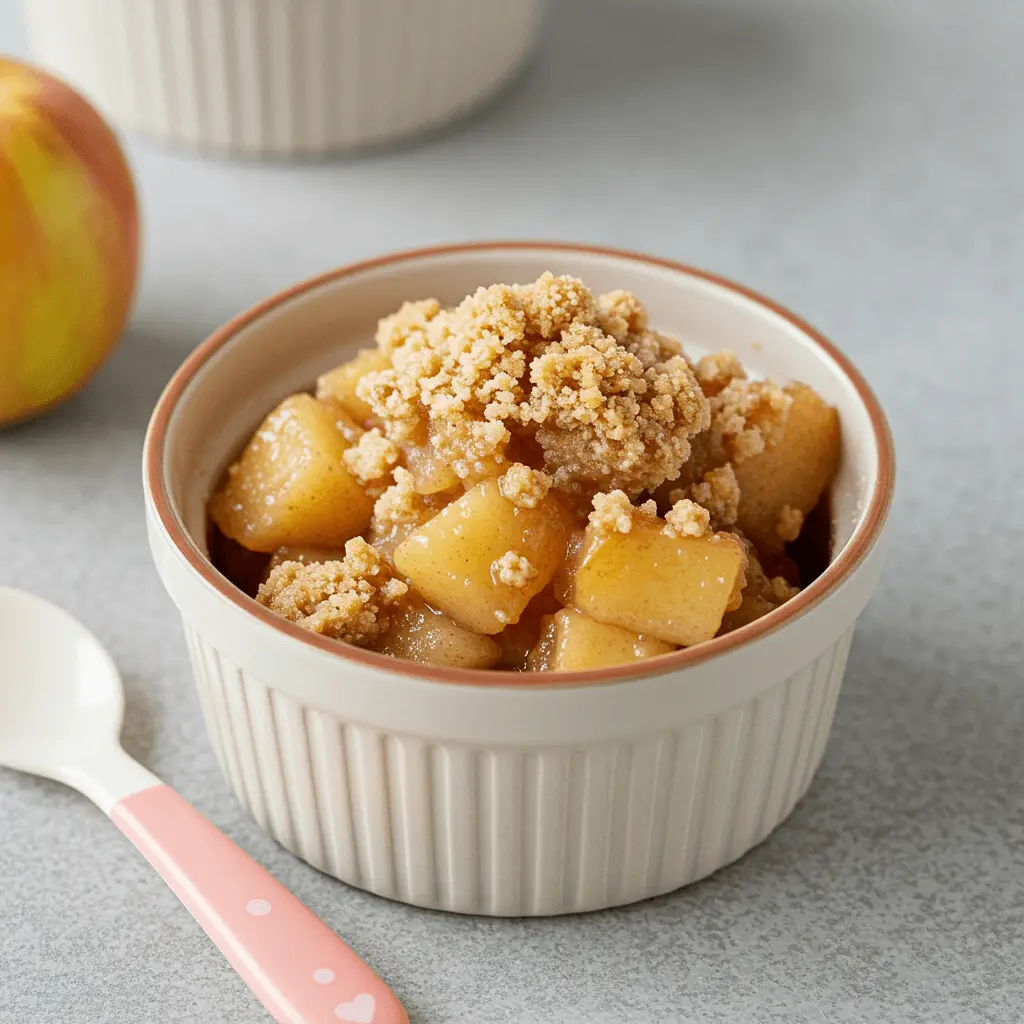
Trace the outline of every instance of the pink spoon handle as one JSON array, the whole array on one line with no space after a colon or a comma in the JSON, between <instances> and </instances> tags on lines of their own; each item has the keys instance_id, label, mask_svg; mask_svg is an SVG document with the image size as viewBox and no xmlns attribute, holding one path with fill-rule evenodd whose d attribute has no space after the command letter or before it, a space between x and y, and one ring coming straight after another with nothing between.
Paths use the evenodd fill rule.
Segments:
<instances>
[{"instance_id":1,"label":"pink spoon handle","mask_svg":"<svg viewBox=\"0 0 1024 1024\"><path fill-rule=\"evenodd\" d=\"M154 785L117 802L110 816L157 870L279 1024L408 1024L408 1017L394 995L364 962L301 902L167 785Z\"/></svg>"}]
</instances>

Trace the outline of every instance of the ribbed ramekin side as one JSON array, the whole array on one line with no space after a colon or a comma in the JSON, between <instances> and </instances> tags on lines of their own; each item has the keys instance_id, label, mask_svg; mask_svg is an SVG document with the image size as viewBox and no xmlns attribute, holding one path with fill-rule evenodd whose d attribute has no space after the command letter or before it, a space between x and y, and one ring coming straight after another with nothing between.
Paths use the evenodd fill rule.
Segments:
<instances>
[{"instance_id":1,"label":"ribbed ramekin side","mask_svg":"<svg viewBox=\"0 0 1024 1024\"><path fill-rule=\"evenodd\" d=\"M177 144L217 151L281 157L370 146L414 134L449 121L493 93L524 61L538 33L542 0L274 0L23 0L36 59L83 91L114 121Z\"/></svg>"},{"instance_id":2,"label":"ribbed ramekin side","mask_svg":"<svg viewBox=\"0 0 1024 1024\"><path fill-rule=\"evenodd\" d=\"M286 847L324 872L381 895L430 908L494 915L545 915L618 905L664 893L708 875L741 856L780 824L805 792L822 755L832 721L853 632L852 628L799 672L774 684L755 698L700 722L671 724L657 734L584 747L475 748L439 737L389 733L300 704L233 666L191 626L185 626L201 701L214 747L230 784L256 821Z\"/></svg>"}]
</instances>

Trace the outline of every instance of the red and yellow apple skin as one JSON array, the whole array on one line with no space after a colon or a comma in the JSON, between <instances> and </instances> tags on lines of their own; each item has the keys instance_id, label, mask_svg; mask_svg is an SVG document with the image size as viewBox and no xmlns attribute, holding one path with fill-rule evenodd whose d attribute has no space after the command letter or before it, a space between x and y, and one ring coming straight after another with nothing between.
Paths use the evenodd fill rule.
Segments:
<instances>
[{"instance_id":1,"label":"red and yellow apple skin","mask_svg":"<svg viewBox=\"0 0 1024 1024\"><path fill-rule=\"evenodd\" d=\"M138 269L139 229L138 207L131 173L117 139L99 114L71 88L34 67L0 57L0 427L38 414L75 393L99 367L119 339L130 310Z\"/></svg>"}]
</instances>

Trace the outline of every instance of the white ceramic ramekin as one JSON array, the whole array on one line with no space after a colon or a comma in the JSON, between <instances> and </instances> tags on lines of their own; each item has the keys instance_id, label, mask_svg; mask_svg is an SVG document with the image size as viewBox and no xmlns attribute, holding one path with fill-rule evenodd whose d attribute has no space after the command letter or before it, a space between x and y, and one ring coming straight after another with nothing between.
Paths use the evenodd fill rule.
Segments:
<instances>
[{"instance_id":1,"label":"white ceramic ramekin","mask_svg":"<svg viewBox=\"0 0 1024 1024\"><path fill-rule=\"evenodd\" d=\"M22 0L36 60L83 91L115 121L164 140L206 150L282 157L373 146L416 134L451 121L496 91L524 63L538 33L542 0Z\"/></svg>"},{"instance_id":2,"label":"white ceramic ramekin","mask_svg":"<svg viewBox=\"0 0 1024 1024\"><path fill-rule=\"evenodd\" d=\"M384 896L431 908L496 915L543 915L608 907L660 894L697 880L741 856L783 821L809 785L828 737L856 619L875 587L881 568L881 540L893 487L893 451L884 416L863 379L833 346L789 313L734 284L666 261L599 249L548 244L483 244L407 253L349 267L299 285L235 319L200 346L174 376L156 408L146 441L144 463L149 536L158 571L183 617L203 711L221 765L244 806L287 848L330 875ZM546 269L578 275L596 291L629 288L647 305L653 323L683 340L691 354L730 346L757 372L805 381L841 410L844 457L833 495L835 551L827 572L781 609L723 638L649 661L587 673L510 677L496 672L421 668L312 635L257 606L212 568L206 556L204 502L223 467L269 407L372 338L375 321L407 299L433 296L452 304L483 283L529 281Z\"/></svg>"}]
</instances>

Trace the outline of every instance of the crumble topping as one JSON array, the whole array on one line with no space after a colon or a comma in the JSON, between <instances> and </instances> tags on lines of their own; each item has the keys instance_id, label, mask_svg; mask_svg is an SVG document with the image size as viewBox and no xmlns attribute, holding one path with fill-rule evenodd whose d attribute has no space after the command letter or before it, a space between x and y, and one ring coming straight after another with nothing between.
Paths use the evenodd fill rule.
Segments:
<instances>
[{"instance_id":1,"label":"crumble topping","mask_svg":"<svg viewBox=\"0 0 1024 1024\"><path fill-rule=\"evenodd\" d=\"M393 576L386 562L364 539L358 537L346 542L344 559L306 564L296 561L284 562L273 569L258 591L257 600L267 608L308 630L359 646L366 646L374 642L389 625L389 614L408 593L408 585Z\"/></svg>"},{"instance_id":2,"label":"crumble topping","mask_svg":"<svg viewBox=\"0 0 1024 1024\"><path fill-rule=\"evenodd\" d=\"M716 529L733 525L737 522L740 497L740 488L731 462L705 473L701 481L693 484L688 488L670 491L670 500L674 503L688 497L707 510Z\"/></svg>"},{"instance_id":3,"label":"crumble topping","mask_svg":"<svg viewBox=\"0 0 1024 1024\"><path fill-rule=\"evenodd\" d=\"M565 275L558 277L547 271L531 285L512 289L518 296L525 315L527 332L546 340L553 340L575 323L595 323L598 315L598 306L590 290L578 279Z\"/></svg>"},{"instance_id":4,"label":"crumble topping","mask_svg":"<svg viewBox=\"0 0 1024 1024\"><path fill-rule=\"evenodd\" d=\"M397 312L381 319L378 324L375 339L378 346L384 354L389 355L396 349L411 342L425 344L426 325L442 310L436 299L404 302Z\"/></svg>"},{"instance_id":5,"label":"crumble topping","mask_svg":"<svg viewBox=\"0 0 1024 1024\"><path fill-rule=\"evenodd\" d=\"M399 444L426 431L435 448L462 479L504 460L504 451L513 435L535 440L554 487L571 494L590 495L598 491L621 489L633 496L677 477L690 452L689 438L709 426L709 405L677 343L646 328L646 313L635 297L619 292L596 299L578 279L546 273L530 285L481 288L455 308L443 310L432 300L408 305L382 323L377 342L391 357L394 367L366 375L356 393L371 405L391 440Z\"/></svg>"},{"instance_id":6,"label":"crumble topping","mask_svg":"<svg viewBox=\"0 0 1024 1024\"><path fill-rule=\"evenodd\" d=\"M792 399L781 387L771 381L751 381L743 379L734 379L710 399L710 446L716 462L730 461L737 463L761 453L782 436Z\"/></svg>"},{"instance_id":7,"label":"crumble topping","mask_svg":"<svg viewBox=\"0 0 1024 1024\"><path fill-rule=\"evenodd\" d=\"M799 537L804 523L804 516L800 509L784 504L779 511L776 527L776 533L781 540L787 543L794 541Z\"/></svg>"},{"instance_id":8,"label":"crumble topping","mask_svg":"<svg viewBox=\"0 0 1024 1024\"><path fill-rule=\"evenodd\" d=\"M528 583L538 575L538 571L530 562L526 556L519 555L515 551L509 550L499 558L494 560L490 566L490 575L496 581L520 589L524 588Z\"/></svg>"},{"instance_id":9,"label":"crumble topping","mask_svg":"<svg viewBox=\"0 0 1024 1024\"><path fill-rule=\"evenodd\" d=\"M383 480L390 475L391 471L399 462L400 454L398 447L376 427L363 433L356 444L344 452L342 457L346 467L364 486L372 482Z\"/></svg>"},{"instance_id":10,"label":"crumble topping","mask_svg":"<svg viewBox=\"0 0 1024 1024\"><path fill-rule=\"evenodd\" d=\"M615 532L626 534L630 532L632 528L634 509L627 495L621 489L607 493L596 494L593 499L593 509L587 519L598 535L606 537Z\"/></svg>"},{"instance_id":11,"label":"crumble topping","mask_svg":"<svg viewBox=\"0 0 1024 1024\"><path fill-rule=\"evenodd\" d=\"M419 525L432 515L435 509L430 506L425 497L416 492L414 476L403 467L397 466L394 470L394 484L386 488L374 504L371 525L372 532L387 532L392 526L408 524Z\"/></svg>"},{"instance_id":12,"label":"crumble topping","mask_svg":"<svg viewBox=\"0 0 1024 1024\"><path fill-rule=\"evenodd\" d=\"M687 537L702 537L708 532L710 525L710 514L707 509L687 498L683 498L675 503L665 516L665 525L661 531L670 538Z\"/></svg>"},{"instance_id":13,"label":"crumble topping","mask_svg":"<svg viewBox=\"0 0 1024 1024\"><path fill-rule=\"evenodd\" d=\"M795 596L800 592L798 587L792 586L783 576L774 576L768 582L768 586L771 597L777 605L783 604L791 598Z\"/></svg>"},{"instance_id":14,"label":"crumble topping","mask_svg":"<svg viewBox=\"0 0 1024 1024\"><path fill-rule=\"evenodd\" d=\"M500 493L515 505L525 508L534 508L545 498L553 482L550 476L522 464L516 463L511 466L499 480L498 485Z\"/></svg>"},{"instance_id":15,"label":"crumble topping","mask_svg":"<svg viewBox=\"0 0 1024 1024\"><path fill-rule=\"evenodd\" d=\"M648 329L648 318L646 310L634 294L620 289L600 296L597 301L598 313L598 326L622 344L632 335L638 335Z\"/></svg>"},{"instance_id":16,"label":"crumble topping","mask_svg":"<svg viewBox=\"0 0 1024 1024\"><path fill-rule=\"evenodd\" d=\"M735 354L730 350L703 356L696 364L695 375L703 391L709 398L718 394L734 380L746 379L746 373Z\"/></svg>"},{"instance_id":17,"label":"crumble topping","mask_svg":"<svg viewBox=\"0 0 1024 1024\"><path fill-rule=\"evenodd\" d=\"M684 358L678 355L646 369L640 358L596 327L575 324L530 363L531 394L520 408L521 419L538 423L536 438L544 451L545 467L551 471L556 487L571 493L621 489L634 496L676 476L690 453L689 438L708 423L708 405Z\"/></svg>"}]
</instances>

